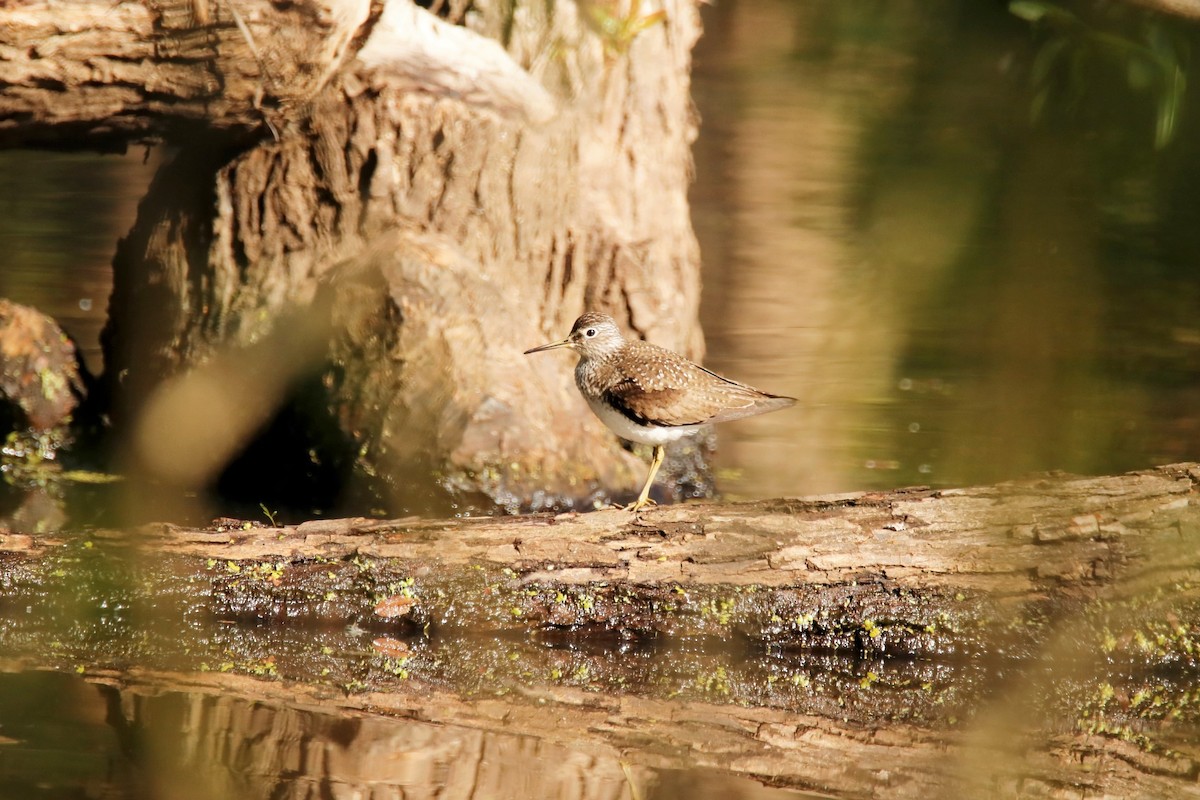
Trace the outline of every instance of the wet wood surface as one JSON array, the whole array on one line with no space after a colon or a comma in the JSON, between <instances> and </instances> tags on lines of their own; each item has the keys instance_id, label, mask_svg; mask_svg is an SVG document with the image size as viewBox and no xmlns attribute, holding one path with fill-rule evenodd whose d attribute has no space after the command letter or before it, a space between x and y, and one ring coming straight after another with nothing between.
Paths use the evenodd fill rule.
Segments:
<instances>
[{"instance_id":1,"label":"wet wood surface","mask_svg":"<svg viewBox=\"0 0 1200 800\"><path fill-rule=\"evenodd\" d=\"M198 576L209 582L215 612L236 618L368 621L379 618L375 605L404 583L402 607L385 611L398 622L447 630L598 630L630 638L736 635L776 645L911 656L1036 650L1042 631L1059 615L1082 606L1176 584L1182 597L1200 568L1195 502L1198 467L1186 464L1112 477L1047 477L995 486L936 491L923 489L741 504L700 504L663 507L634 515L620 510L448 520L319 520L278 528L226 519L208 530L154 525L130 532L96 531L98 541L194 559ZM7 536L0 547L39 553L53 549L56 539Z\"/></svg>"},{"instance_id":2,"label":"wet wood surface","mask_svg":"<svg viewBox=\"0 0 1200 800\"><path fill-rule=\"evenodd\" d=\"M633 515L622 511L449 520L325 520L274 528L228 519L202 530L157 524L133 530L0 538L0 575L6 587L1 643L17 664L73 670L121 692L128 713L143 706L128 699L176 694L202 718L224 702L352 719L401 719L419 727L404 734L454 750L465 736L496 737L494 747L587 753L603 774L651 783L672 770L702 769L838 797L967 795L1012 796L1195 796L1200 768L1195 697L1200 526L1195 511L1197 465L1183 464L1105 478L1050 476L995 486L938 491L927 489L750 503L681 505ZM269 739L222 730L251 750ZM355 727L364 738L379 725Z\"/></svg>"}]
</instances>

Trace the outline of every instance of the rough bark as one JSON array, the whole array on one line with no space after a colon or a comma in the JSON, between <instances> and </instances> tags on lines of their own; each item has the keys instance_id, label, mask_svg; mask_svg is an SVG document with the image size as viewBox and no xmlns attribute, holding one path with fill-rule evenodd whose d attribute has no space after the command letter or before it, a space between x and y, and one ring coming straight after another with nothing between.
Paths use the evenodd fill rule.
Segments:
<instances>
[{"instance_id":1,"label":"rough bark","mask_svg":"<svg viewBox=\"0 0 1200 800\"><path fill-rule=\"evenodd\" d=\"M259 128L272 108L288 108L309 101L342 65L353 37L368 23L373 6L366 0L318 0L281 5L173 0L160 3L117 2L104 5L78 0L64 3L29 2L6 9L0 49L6 63L4 87L0 94L0 145L7 147L45 145L123 149L132 142L160 140L183 134L181 129L244 132Z\"/></svg>"},{"instance_id":2,"label":"rough bark","mask_svg":"<svg viewBox=\"0 0 1200 800\"><path fill-rule=\"evenodd\" d=\"M258 361L238 380L228 368L214 368L231 394L283 398L311 373L326 371L316 383L358 469L428 484L431 465L442 487L528 505L537 487L574 498L635 483L635 465L571 392L566 360L522 361L511 356L564 330L584 306L607 309L648 338L699 356L697 255L685 195L695 126L687 93L690 49L699 32L695 5L687 0L665 2L661 18L598 4L475 5L463 25L452 25L403 0L383 4L332 0L261 8L255 3L120 5L107 17L92 3L23 5L0 34L0 49L13 59L12 77L0 93L1 142L106 147L150 138L182 145L176 160L163 168L118 254L110 323L104 342L115 420L131 430L149 409L187 410L206 400L156 407L164 379L219 360L223 351L277 336L287 309L307 307L325 286L372 271L375 290L332 312L334 320L356 322L264 387ZM212 418L196 438L258 428L269 418L271 404L233 402L230 418ZM187 462L193 457L143 429L132 448L144 463ZM405 431L436 430L435 448L414 465ZM219 466L247 443L237 438L208 460ZM186 479L212 481L212 469ZM620 26L595 26L606 15ZM395 264L380 255L394 246Z\"/></svg>"}]
</instances>

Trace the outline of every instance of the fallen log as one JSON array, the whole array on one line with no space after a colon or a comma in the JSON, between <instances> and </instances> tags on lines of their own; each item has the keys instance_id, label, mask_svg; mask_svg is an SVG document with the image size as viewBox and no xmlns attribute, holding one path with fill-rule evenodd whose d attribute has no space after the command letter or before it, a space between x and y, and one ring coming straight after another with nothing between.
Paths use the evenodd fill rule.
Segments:
<instances>
[{"instance_id":1,"label":"fallen log","mask_svg":"<svg viewBox=\"0 0 1200 800\"><path fill-rule=\"evenodd\" d=\"M838 796L914 796L959 789L995 795L1192 796L1200 772L1195 691L1199 647L1197 465L1182 464L1111 477L1050 476L998 486L948 490L917 489L741 504L682 504L633 515L622 512L447 520L323 520L276 528L227 519L205 530L158 524L131 530L0 537L0 648L27 664L77 671L124 687L177 683L210 694L238 674L282 683L241 682L239 691L320 705L336 713L380 713L473 730L502 731L614 753L622 763L657 769L703 767Z\"/></svg>"},{"instance_id":2,"label":"fallen log","mask_svg":"<svg viewBox=\"0 0 1200 800\"><path fill-rule=\"evenodd\" d=\"M403 613L390 613L389 624L445 631L605 631L630 639L735 635L775 646L853 651L866 656L935 656L1033 652L1052 619L1090 604L1115 601L1174 585L1176 600L1187 594L1200 569L1196 504L1200 465L1181 464L1114 477L1045 477L995 486L948 490L916 489L751 503L677 505L635 515L620 511L445 520L318 520L284 528L226 519L206 530L158 524L131 531L95 531L85 535L110 547L179 557L194 571L215 616L249 620L373 624L381 621L374 606L387 597L400 596ZM0 552L46 555L71 543L72 537L0 538Z\"/></svg>"}]
</instances>

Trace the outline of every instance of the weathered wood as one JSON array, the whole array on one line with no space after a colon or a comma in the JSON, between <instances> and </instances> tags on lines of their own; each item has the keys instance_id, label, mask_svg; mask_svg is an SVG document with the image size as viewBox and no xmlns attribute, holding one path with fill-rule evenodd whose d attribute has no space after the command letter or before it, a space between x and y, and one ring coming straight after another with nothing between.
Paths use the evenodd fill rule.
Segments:
<instances>
[{"instance_id":1,"label":"weathered wood","mask_svg":"<svg viewBox=\"0 0 1200 800\"><path fill-rule=\"evenodd\" d=\"M178 691L202 718L222 694L296 713L389 715L439 727L451 740L467 731L596 753L649 771L698 767L838 796L1196 796L1200 765L1194 692L1200 640L1200 520L1196 504L1200 465L1181 464L1120 476L1089 478L1055 476L989 487L938 491L923 489L741 504L698 504L660 508L634 516L621 511L459 520L326 520L273 528L226 519L206 530L156 524L135 531L0 537L0 646L18 665L78 669L135 697ZM285 679L264 683L224 672Z\"/></svg>"},{"instance_id":2,"label":"weathered wood","mask_svg":"<svg viewBox=\"0 0 1200 800\"><path fill-rule=\"evenodd\" d=\"M0 145L122 149L132 143L163 141L180 146L176 159L162 168L116 256L111 318L104 335L107 410L119 434L130 434L132 459L157 476L158 464L215 462L215 466L161 475L202 487L283 402L314 413L313 427L341 428L335 443L312 442L324 464L346 459L355 477L394 476L395 498L373 486L394 509L431 507L402 494L419 483L418 495L527 507L542 507L636 484L630 459L574 395L562 360L530 365L510 357L565 327L586 306L608 309L633 331L692 356L700 356L698 256L686 202L695 121L687 91L691 47L700 31L693 0L669 0L642 21L639 8L472 3L470 24L452 24L406 0L310 0L281 4L173 0L165 3L28 2L6 10L0 36L6 79L0 89ZM295 398L295 372L259 368L237 355L231 360L272 379L228 381L226 417L198 414L198 439L236 430L236 442L203 455L137 426L165 381L277 333L350 263L375 262L381 290L341 313L357 320L359 335L331 336L302 367L310 394ZM400 269L377 263L400 229L422 243L395 254ZM395 423L438 434L418 458ZM157 415L195 406L158 404Z\"/></svg>"},{"instance_id":3,"label":"weathered wood","mask_svg":"<svg viewBox=\"0 0 1200 800\"><path fill-rule=\"evenodd\" d=\"M5 63L5 79L0 91L0 145L47 145L122 149L131 142L164 139L188 126L228 132L258 129L274 108L300 105L313 97L344 62L350 41L371 21L371 4L365 0L316 0L278 5L234 1L215 3L175 0L159 3L99 2L30 2L6 9L0 32L0 52Z\"/></svg>"},{"instance_id":4,"label":"weathered wood","mask_svg":"<svg viewBox=\"0 0 1200 800\"><path fill-rule=\"evenodd\" d=\"M284 528L226 525L208 531L159 526L132 533L97 531L96 540L195 560L200 579L211 581L211 605L218 615L249 619L371 622L374 604L401 583L413 601L399 622L439 630L607 630L629 638L736 635L773 646L846 650L875 655L1028 654L1042 646L1058 618L1083 611L1121 616L1105 605L1171 586L1179 603L1195 598L1200 569L1200 522L1195 507L1200 466L1177 465L1118 477L1041 479L987 487L938 491L922 489L731 505L696 504L661 508L634 516L619 510L576 514L446 520L320 520ZM50 538L0 545L50 554L62 541ZM320 600L335 592L337 603Z\"/></svg>"},{"instance_id":5,"label":"weathered wood","mask_svg":"<svg viewBox=\"0 0 1200 800\"><path fill-rule=\"evenodd\" d=\"M581 514L454 521L370 522L314 521L292 528L208 533L163 529L158 547L199 557L242 560L369 557L414 579L418 621L472 629L595 626L644 635L726 635L731 631L781 644L859 648L864 652L926 654L975 649L987 640L984 629L1042 617L1044 604L1081 603L1121 578L1133 581L1132 591L1194 579L1200 566L1195 509L1197 468L1187 465L1115 478L1050 479L963 490L918 490L739 505L683 505L634 516L619 510ZM420 587L492 586L492 592L422 592ZM561 589L570 592L570 602L551 601ZM594 595L591 605L581 600L584 589ZM233 604L241 593L227 586Z\"/></svg>"}]
</instances>

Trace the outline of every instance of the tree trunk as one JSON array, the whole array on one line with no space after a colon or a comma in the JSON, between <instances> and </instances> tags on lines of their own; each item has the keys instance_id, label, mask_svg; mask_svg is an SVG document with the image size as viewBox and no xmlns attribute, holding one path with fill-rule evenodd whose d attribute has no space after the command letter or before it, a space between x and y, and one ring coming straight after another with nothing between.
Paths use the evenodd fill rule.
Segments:
<instances>
[{"instance_id":1,"label":"tree trunk","mask_svg":"<svg viewBox=\"0 0 1200 800\"><path fill-rule=\"evenodd\" d=\"M356 473L393 475L399 508L429 494L431 467L438 489L517 505L635 485L637 465L588 413L571 386L567 359L523 360L521 350L562 334L583 308L607 309L637 334L698 357L698 255L688 216L686 192L695 127L688 96L690 50L700 28L691 0L666 0L659 15L597 2L523 5L476 3L465 16L456 5L441 19L407 1L313 0L277 7L245 2L94 5L88 2L23 4L0 33L0 47L12 61L0 97L0 143L110 148L145 140L170 142L180 150L160 172L115 260L115 286L104 344L113 417L130 436L133 459L157 477L190 487L207 485L291 399L337 434L314 455ZM210 405L215 384L228 402Z\"/></svg>"}]
</instances>

